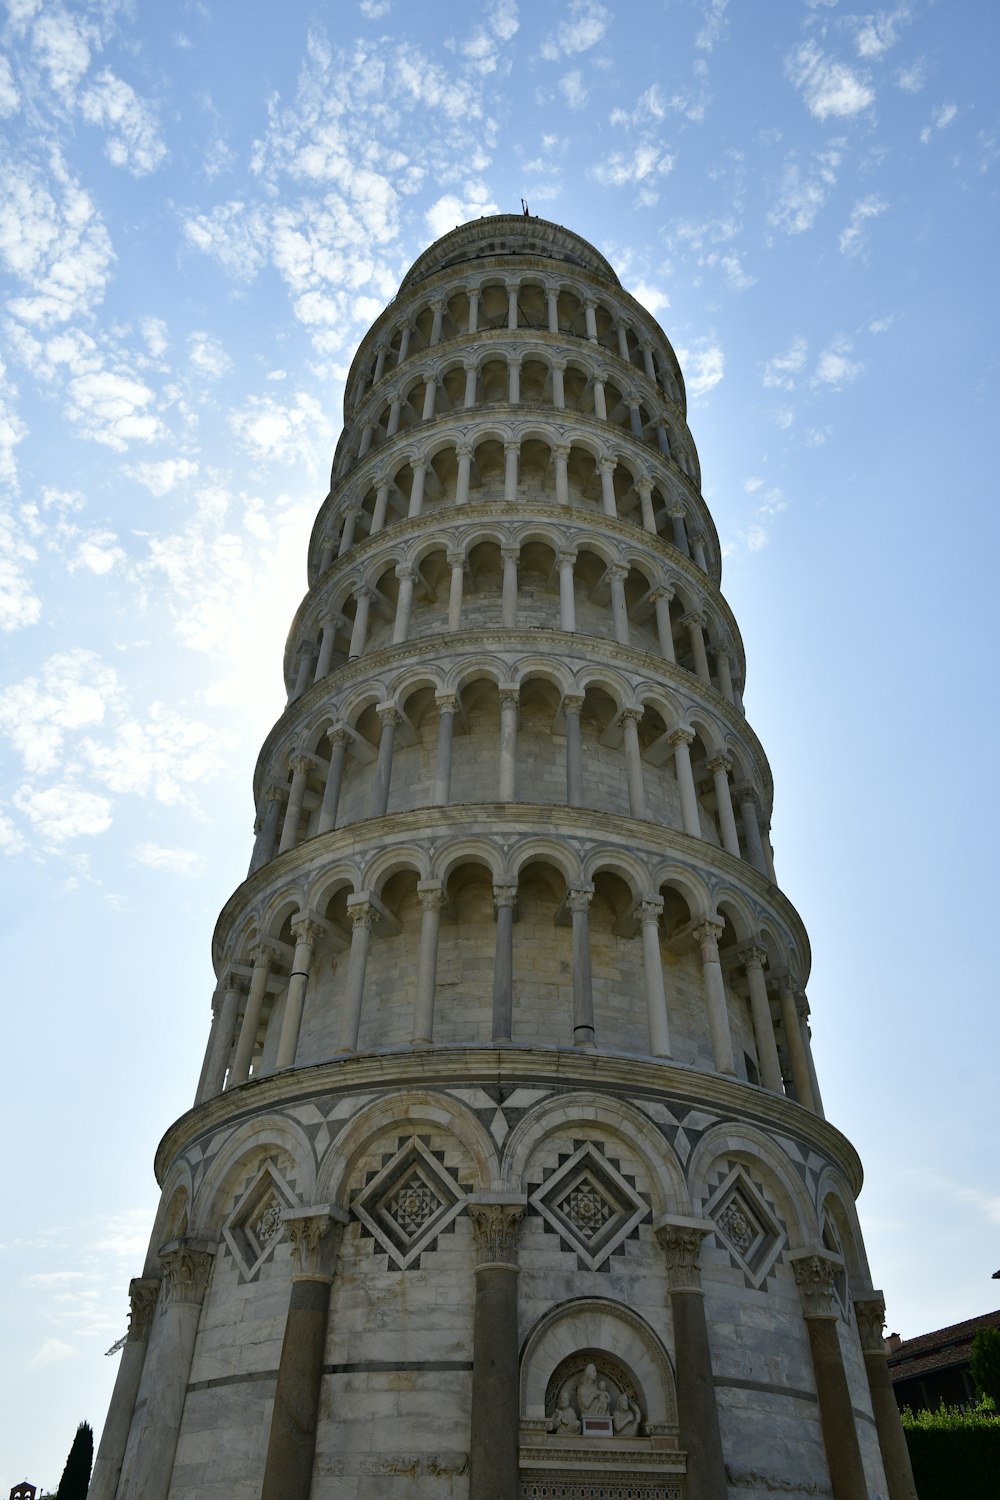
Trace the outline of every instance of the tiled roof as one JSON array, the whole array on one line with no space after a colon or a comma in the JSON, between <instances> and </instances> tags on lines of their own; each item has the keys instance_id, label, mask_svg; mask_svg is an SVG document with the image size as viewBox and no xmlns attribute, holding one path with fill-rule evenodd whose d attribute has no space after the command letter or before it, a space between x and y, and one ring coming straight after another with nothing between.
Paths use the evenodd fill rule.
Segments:
<instances>
[{"instance_id":1,"label":"tiled roof","mask_svg":"<svg viewBox=\"0 0 1000 1500\"><path fill-rule=\"evenodd\" d=\"M967 1364L971 1356L971 1347L976 1332L985 1327L1000 1327L1000 1309L902 1342L899 1348L888 1354L888 1366L891 1379L896 1382L958 1365Z\"/></svg>"}]
</instances>

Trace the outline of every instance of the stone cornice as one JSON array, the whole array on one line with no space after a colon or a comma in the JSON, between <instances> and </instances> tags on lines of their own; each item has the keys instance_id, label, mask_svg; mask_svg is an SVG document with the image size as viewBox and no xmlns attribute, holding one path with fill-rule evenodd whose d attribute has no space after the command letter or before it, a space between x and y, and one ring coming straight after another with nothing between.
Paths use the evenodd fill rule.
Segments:
<instances>
[{"instance_id":1,"label":"stone cornice","mask_svg":"<svg viewBox=\"0 0 1000 1500\"><path fill-rule=\"evenodd\" d=\"M213 965L219 973L229 931L246 911L267 899L269 891L288 887L316 866L327 867L360 851L382 850L397 840L412 844L415 839L424 843L452 832L483 838L549 832L564 838L621 848L641 856L644 849L657 861L672 856L700 877L713 874L746 891L756 904L775 914L795 939L802 957L804 983L811 962L808 936L796 908L780 889L748 863L719 847L674 828L587 808L556 807L540 804L486 802L438 808L429 807L368 819L316 836L272 859L246 879L230 897L220 913L212 938Z\"/></svg>"},{"instance_id":2,"label":"stone cornice","mask_svg":"<svg viewBox=\"0 0 1000 1500\"><path fill-rule=\"evenodd\" d=\"M692 702L708 704L746 746L752 757L769 812L773 797L773 782L767 757L748 719L717 690L693 673L657 655L621 645L610 638L552 630L507 631L494 629L419 637L403 645L387 645L380 650L344 663L286 707L264 740L256 762L253 781L254 806L259 806L265 774L282 741L295 735L295 726L305 720L335 693L361 679L367 679L408 662L430 658L439 663L445 651L456 661L466 654L481 655L484 647L496 656L537 654L542 646L565 662L578 656L588 664L597 660L619 670L624 664L640 675L657 679Z\"/></svg>"},{"instance_id":3,"label":"stone cornice","mask_svg":"<svg viewBox=\"0 0 1000 1500\"><path fill-rule=\"evenodd\" d=\"M860 1159L852 1144L836 1128L794 1101L720 1075L633 1056L506 1044L498 1049L437 1046L423 1050L362 1054L271 1075L223 1093L186 1112L167 1131L155 1152L155 1173L161 1186L173 1161L197 1139L239 1121L320 1095L390 1089L466 1088L472 1085L542 1085L618 1095L632 1101L676 1101L716 1113L725 1121L750 1123L775 1134L790 1136L823 1154L842 1170L856 1197L864 1181Z\"/></svg>"}]
</instances>

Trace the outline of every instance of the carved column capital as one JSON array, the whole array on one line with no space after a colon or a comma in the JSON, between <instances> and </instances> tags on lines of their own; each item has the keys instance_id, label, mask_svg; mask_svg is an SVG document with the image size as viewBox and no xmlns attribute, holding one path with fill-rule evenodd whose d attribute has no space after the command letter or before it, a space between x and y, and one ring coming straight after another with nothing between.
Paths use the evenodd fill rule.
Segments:
<instances>
[{"instance_id":1,"label":"carved column capital","mask_svg":"<svg viewBox=\"0 0 1000 1500\"><path fill-rule=\"evenodd\" d=\"M572 914L588 912L594 893L593 886L568 889L566 896L566 904L568 909Z\"/></svg>"},{"instance_id":2,"label":"carved column capital","mask_svg":"<svg viewBox=\"0 0 1000 1500\"><path fill-rule=\"evenodd\" d=\"M203 1302L216 1247L204 1241L182 1239L169 1242L160 1249L159 1257L164 1270L166 1304L190 1304L199 1305Z\"/></svg>"},{"instance_id":3,"label":"carved column capital","mask_svg":"<svg viewBox=\"0 0 1000 1500\"><path fill-rule=\"evenodd\" d=\"M346 1216L343 1210L326 1205L318 1205L298 1210L285 1210L282 1214L282 1225L291 1249L292 1260L296 1268L295 1275L312 1279L331 1279L333 1265Z\"/></svg>"},{"instance_id":4,"label":"carved column capital","mask_svg":"<svg viewBox=\"0 0 1000 1500\"><path fill-rule=\"evenodd\" d=\"M513 908L516 904L518 888L516 885L493 885L493 891L494 905L496 909L507 907Z\"/></svg>"},{"instance_id":5,"label":"carved column capital","mask_svg":"<svg viewBox=\"0 0 1000 1500\"><path fill-rule=\"evenodd\" d=\"M254 967L267 966L276 959L276 950L270 945L264 942L258 942L249 951L250 960Z\"/></svg>"},{"instance_id":6,"label":"carved column capital","mask_svg":"<svg viewBox=\"0 0 1000 1500\"><path fill-rule=\"evenodd\" d=\"M558 551L557 558L559 568L566 567L574 568L578 555L577 550L569 549Z\"/></svg>"},{"instance_id":7,"label":"carved column capital","mask_svg":"<svg viewBox=\"0 0 1000 1500\"><path fill-rule=\"evenodd\" d=\"M714 757L706 762L706 769L713 774L717 771L723 771L727 776L732 769L732 761L726 756L721 754Z\"/></svg>"},{"instance_id":8,"label":"carved column capital","mask_svg":"<svg viewBox=\"0 0 1000 1500\"><path fill-rule=\"evenodd\" d=\"M664 904L661 898L641 900L638 908L641 925L647 925L658 926Z\"/></svg>"},{"instance_id":9,"label":"carved column capital","mask_svg":"<svg viewBox=\"0 0 1000 1500\"><path fill-rule=\"evenodd\" d=\"M687 513L686 507L683 503L675 502L667 509L668 516L672 519L682 519L686 517Z\"/></svg>"},{"instance_id":10,"label":"carved column capital","mask_svg":"<svg viewBox=\"0 0 1000 1500\"><path fill-rule=\"evenodd\" d=\"M631 723L637 726L641 723L644 712L643 708L634 706L630 706L623 709L618 716L618 722L623 728L626 724Z\"/></svg>"},{"instance_id":11,"label":"carved column capital","mask_svg":"<svg viewBox=\"0 0 1000 1500\"><path fill-rule=\"evenodd\" d=\"M555 458L562 460L568 460L571 450L571 444L564 444L558 443L554 445L552 450Z\"/></svg>"},{"instance_id":12,"label":"carved column capital","mask_svg":"<svg viewBox=\"0 0 1000 1500\"><path fill-rule=\"evenodd\" d=\"M750 944L739 949L739 956L747 969L763 969L768 960L767 949L755 944Z\"/></svg>"},{"instance_id":13,"label":"carved column capital","mask_svg":"<svg viewBox=\"0 0 1000 1500\"><path fill-rule=\"evenodd\" d=\"M704 629L707 623L707 618L705 614L699 611L695 610L684 615L681 619L681 624L689 628L696 628Z\"/></svg>"},{"instance_id":14,"label":"carved column capital","mask_svg":"<svg viewBox=\"0 0 1000 1500\"><path fill-rule=\"evenodd\" d=\"M469 1198L468 1209L475 1238L477 1270L492 1266L501 1266L517 1270L517 1244L525 1209L524 1201L486 1201Z\"/></svg>"},{"instance_id":15,"label":"carved column capital","mask_svg":"<svg viewBox=\"0 0 1000 1500\"><path fill-rule=\"evenodd\" d=\"M264 795L264 800L270 803L284 798L287 794L288 788L272 782L266 789Z\"/></svg>"},{"instance_id":16,"label":"carved column capital","mask_svg":"<svg viewBox=\"0 0 1000 1500\"><path fill-rule=\"evenodd\" d=\"M416 582L419 575L417 569L409 564L401 563L396 566L395 570L395 575L398 580L403 581Z\"/></svg>"},{"instance_id":17,"label":"carved column capital","mask_svg":"<svg viewBox=\"0 0 1000 1500\"><path fill-rule=\"evenodd\" d=\"M634 486L637 492L641 495L650 496L653 489L653 480L647 475L641 475L635 482Z\"/></svg>"},{"instance_id":18,"label":"carved column capital","mask_svg":"<svg viewBox=\"0 0 1000 1500\"><path fill-rule=\"evenodd\" d=\"M667 737L669 745L674 746L681 744L691 745L695 738L694 732L685 728L678 728L671 732Z\"/></svg>"},{"instance_id":19,"label":"carved column capital","mask_svg":"<svg viewBox=\"0 0 1000 1500\"><path fill-rule=\"evenodd\" d=\"M348 900L348 912L351 918L353 929L366 929L370 931L378 920L379 914L374 904L370 901L363 899L353 904Z\"/></svg>"},{"instance_id":20,"label":"carved column capital","mask_svg":"<svg viewBox=\"0 0 1000 1500\"><path fill-rule=\"evenodd\" d=\"M418 884L417 896L422 910L431 912L440 911L444 905L446 899L444 891L439 884L422 890Z\"/></svg>"},{"instance_id":21,"label":"carved column capital","mask_svg":"<svg viewBox=\"0 0 1000 1500\"><path fill-rule=\"evenodd\" d=\"M519 704L519 690L515 688L500 689L499 696L500 709L512 707L516 708Z\"/></svg>"},{"instance_id":22,"label":"carved column capital","mask_svg":"<svg viewBox=\"0 0 1000 1500\"><path fill-rule=\"evenodd\" d=\"M290 925L291 932L297 944L305 944L314 945L322 935L325 930L324 924L312 918L301 916L292 921Z\"/></svg>"},{"instance_id":23,"label":"carved column capital","mask_svg":"<svg viewBox=\"0 0 1000 1500\"><path fill-rule=\"evenodd\" d=\"M691 932L696 941L700 944L708 943L717 944L724 931L724 925L716 921L705 919L692 925Z\"/></svg>"},{"instance_id":24,"label":"carved column capital","mask_svg":"<svg viewBox=\"0 0 1000 1500\"><path fill-rule=\"evenodd\" d=\"M668 604L674 599L674 590L671 585L661 584L652 589L649 594L649 598L652 603L663 601Z\"/></svg>"},{"instance_id":25,"label":"carved column capital","mask_svg":"<svg viewBox=\"0 0 1000 1500\"><path fill-rule=\"evenodd\" d=\"M610 456L601 456L598 461L598 468L603 473L613 474L617 467L617 460Z\"/></svg>"},{"instance_id":26,"label":"carved column capital","mask_svg":"<svg viewBox=\"0 0 1000 1500\"><path fill-rule=\"evenodd\" d=\"M456 694L443 693L435 695L435 701L440 714L454 714L458 712L459 706L458 696Z\"/></svg>"},{"instance_id":27,"label":"carved column capital","mask_svg":"<svg viewBox=\"0 0 1000 1500\"><path fill-rule=\"evenodd\" d=\"M799 1290L804 1318L833 1319L838 1316L835 1294L835 1278L842 1269L842 1263L839 1258L823 1252L807 1250L791 1256L792 1269Z\"/></svg>"},{"instance_id":28,"label":"carved column capital","mask_svg":"<svg viewBox=\"0 0 1000 1500\"><path fill-rule=\"evenodd\" d=\"M606 577L610 580L619 580L624 581L628 576L630 570L627 564L618 562L609 564L606 569Z\"/></svg>"},{"instance_id":29,"label":"carved column capital","mask_svg":"<svg viewBox=\"0 0 1000 1500\"><path fill-rule=\"evenodd\" d=\"M670 1292L701 1292L701 1279L699 1262L702 1244L707 1234L711 1233L714 1226L702 1220L678 1218L663 1218L655 1226L655 1234L665 1254Z\"/></svg>"},{"instance_id":30,"label":"carved column capital","mask_svg":"<svg viewBox=\"0 0 1000 1500\"><path fill-rule=\"evenodd\" d=\"M563 696L562 705L564 713L580 713L584 704L585 698L585 694L567 694Z\"/></svg>"},{"instance_id":31,"label":"carved column capital","mask_svg":"<svg viewBox=\"0 0 1000 1500\"><path fill-rule=\"evenodd\" d=\"M886 1354L883 1332L885 1323L885 1305L883 1293L873 1290L867 1295L853 1299L856 1314L861 1346L864 1353Z\"/></svg>"},{"instance_id":32,"label":"carved column capital","mask_svg":"<svg viewBox=\"0 0 1000 1500\"><path fill-rule=\"evenodd\" d=\"M350 733L346 726L342 725L330 726L327 732L327 739L331 746L335 747L348 744L350 737Z\"/></svg>"},{"instance_id":33,"label":"carved column capital","mask_svg":"<svg viewBox=\"0 0 1000 1500\"><path fill-rule=\"evenodd\" d=\"M376 713L383 728L389 726L396 727L402 720L402 714L394 705L382 703L376 706Z\"/></svg>"},{"instance_id":34,"label":"carved column capital","mask_svg":"<svg viewBox=\"0 0 1000 1500\"><path fill-rule=\"evenodd\" d=\"M162 1282L160 1278L144 1277L131 1279L129 1286L130 1309L127 1342L148 1344L153 1318L159 1297Z\"/></svg>"},{"instance_id":35,"label":"carved column capital","mask_svg":"<svg viewBox=\"0 0 1000 1500\"><path fill-rule=\"evenodd\" d=\"M311 757L304 754L299 754L292 758L290 763L293 773L300 774L307 774L316 768L316 761Z\"/></svg>"}]
</instances>

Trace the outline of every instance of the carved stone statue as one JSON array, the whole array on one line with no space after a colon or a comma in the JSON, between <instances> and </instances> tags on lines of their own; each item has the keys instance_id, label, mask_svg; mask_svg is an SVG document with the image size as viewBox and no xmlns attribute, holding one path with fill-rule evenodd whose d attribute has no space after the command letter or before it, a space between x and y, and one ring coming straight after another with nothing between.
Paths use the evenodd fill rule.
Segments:
<instances>
[{"instance_id":1,"label":"carved stone statue","mask_svg":"<svg viewBox=\"0 0 1000 1500\"><path fill-rule=\"evenodd\" d=\"M593 1363L588 1363L585 1367L584 1371L577 1384L577 1400L581 1417L587 1417L607 1414L607 1404L603 1412L598 1409L599 1399L599 1391L596 1367Z\"/></svg>"},{"instance_id":2,"label":"carved stone statue","mask_svg":"<svg viewBox=\"0 0 1000 1500\"><path fill-rule=\"evenodd\" d=\"M641 1413L623 1390L620 1395L612 1417L612 1424L615 1435L624 1437L637 1435Z\"/></svg>"},{"instance_id":3,"label":"carved stone statue","mask_svg":"<svg viewBox=\"0 0 1000 1500\"><path fill-rule=\"evenodd\" d=\"M571 1403L569 1390L565 1390L560 1394L556 1408L551 1417L547 1420L546 1427L548 1431L560 1436L569 1436L581 1433L581 1423Z\"/></svg>"}]
</instances>

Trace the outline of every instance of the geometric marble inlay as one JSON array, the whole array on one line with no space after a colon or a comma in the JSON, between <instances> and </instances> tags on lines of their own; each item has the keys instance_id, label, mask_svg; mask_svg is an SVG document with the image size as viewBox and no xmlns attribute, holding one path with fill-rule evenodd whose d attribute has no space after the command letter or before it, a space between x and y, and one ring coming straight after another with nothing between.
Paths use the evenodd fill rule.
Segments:
<instances>
[{"instance_id":1,"label":"geometric marble inlay","mask_svg":"<svg viewBox=\"0 0 1000 1500\"><path fill-rule=\"evenodd\" d=\"M281 1237L283 1211L299 1206L295 1194L271 1162L262 1167L243 1192L223 1227L223 1235L243 1276L251 1280Z\"/></svg>"},{"instance_id":2,"label":"geometric marble inlay","mask_svg":"<svg viewBox=\"0 0 1000 1500\"><path fill-rule=\"evenodd\" d=\"M590 1142L580 1146L531 1196L530 1202L556 1231L566 1246L574 1251L589 1269L597 1270L648 1213L648 1205L614 1167Z\"/></svg>"},{"instance_id":3,"label":"geometric marble inlay","mask_svg":"<svg viewBox=\"0 0 1000 1500\"><path fill-rule=\"evenodd\" d=\"M460 1212L466 1198L422 1141L414 1137L405 1143L353 1200L352 1210L400 1268L407 1268Z\"/></svg>"},{"instance_id":4,"label":"geometric marble inlay","mask_svg":"<svg viewBox=\"0 0 1000 1500\"><path fill-rule=\"evenodd\" d=\"M714 1221L721 1240L756 1289L763 1284L784 1242L784 1231L742 1169L734 1167L706 1203L706 1215Z\"/></svg>"}]
</instances>

